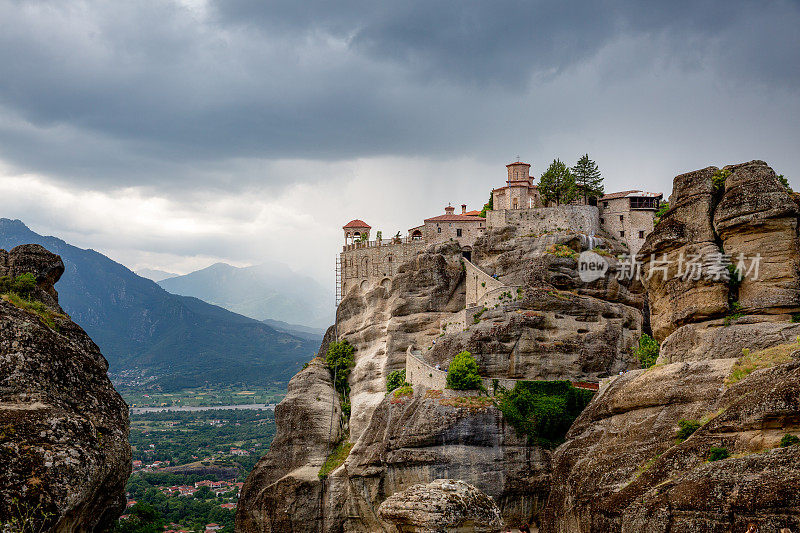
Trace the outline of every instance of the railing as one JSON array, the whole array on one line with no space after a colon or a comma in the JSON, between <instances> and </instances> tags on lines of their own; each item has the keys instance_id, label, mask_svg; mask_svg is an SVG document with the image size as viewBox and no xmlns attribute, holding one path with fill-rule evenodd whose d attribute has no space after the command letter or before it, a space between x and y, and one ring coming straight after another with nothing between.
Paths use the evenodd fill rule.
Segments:
<instances>
[{"instance_id":1,"label":"railing","mask_svg":"<svg viewBox=\"0 0 800 533\"><path fill-rule=\"evenodd\" d=\"M400 237L396 238L366 241L357 241L350 244L345 244L343 247L343 251L347 251L359 249L402 244L417 243L423 243L423 238Z\"/></svg>"}]
</instances>

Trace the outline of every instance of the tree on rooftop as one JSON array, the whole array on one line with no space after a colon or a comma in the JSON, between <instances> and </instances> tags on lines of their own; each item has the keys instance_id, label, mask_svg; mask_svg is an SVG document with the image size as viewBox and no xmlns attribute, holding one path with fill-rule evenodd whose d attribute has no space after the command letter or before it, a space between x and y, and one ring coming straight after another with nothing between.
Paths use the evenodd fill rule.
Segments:
<instances>
[{"instance_id":1,"label":"tree on rooftop","mask_svg":"<svg viewBox=\"0 0 800 533\"><path fill-rule=\"evenodd\" d=\"M557 158L541 176L538 186L541 197L545 204L553 202L557 205L569 203L575 198L577 190L574 176L568 167Z\"/></svg>"},{"instance_id":2,"label":"tree on rooftop","mask_svg":"<svg viewBox=\"0 0 800 533\"><path fill-rule=\"evenodd\" d=\"M578 192L583 196L585 204L588 204L588 197L600 197L604 194L603 179L595 162L589 158L588 154L584 154L578 161L571 171L575 177L575 181L578 188Z\"/></svg>"}]
</instances>

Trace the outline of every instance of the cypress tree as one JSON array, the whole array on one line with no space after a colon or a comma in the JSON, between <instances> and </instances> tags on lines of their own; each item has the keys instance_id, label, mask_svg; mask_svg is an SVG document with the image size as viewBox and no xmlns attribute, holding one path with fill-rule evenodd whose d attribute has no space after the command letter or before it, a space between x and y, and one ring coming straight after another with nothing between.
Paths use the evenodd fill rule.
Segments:
<instances>
[{"instance_id":1,"label":"cypress tree","mask_svg":"<svg viewBox=\"0 0 800 533\"><path fill-rule=\"evenodd\" d=\"M584 203L588 205L588 198L592 196L602 197L604 191L603 182L599 169L595 162L589 158L587 153L579 159L577 163L572 169L572 173L574 174L576 183L584 199Z\"/></svg>"},{"instance_id":2,"label":"cypress tree","mask_svg":"<svg viewBox=\"0 0 800 533\"><path fill-rule=\"evenodd\" d=\"M569 168L557 158L541 176L538 186L543 203L555 202L558 205L568 203L574 199L577 192L575 178Z\"/></svg>"}]
</instances>

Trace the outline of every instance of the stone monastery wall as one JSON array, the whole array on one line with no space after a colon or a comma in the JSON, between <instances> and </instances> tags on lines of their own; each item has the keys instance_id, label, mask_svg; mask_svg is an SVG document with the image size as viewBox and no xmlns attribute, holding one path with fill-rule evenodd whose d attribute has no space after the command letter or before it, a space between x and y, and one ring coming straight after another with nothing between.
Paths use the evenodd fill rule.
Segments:
<instances>
[{"instance_id":1,"label":"stone monastery wall","mask_svg":"<svg viewBox=\"0 0 800 533\"><path fill-rule=\"evenodd\" d=\"M487 211L487 228L496 228L510 225L517 226L521 231L536 234L541 234L549 231L566 230L571 230L589 235L597 234L600 230L599 219L599 209L595 206L583 206L566 205L562 206L509 210Z\"/></svg>"},{"instance_id":2,"label":"stone monastery wall","mask_svg":"<svg viewBox=\"0 0 800 533\"><path fill-rule=\"evenodd\" d=\"M355 287L365 290L378 283L388 283L395 275L400 264L411 259L419 252L425 249L427 243L420 240L404 240L400 242L394 242L390 240L381 242L375 241L346 245L340 257L341 265L342 295L346 294Z\"/></svg>"},{"instance_id":3,"label":"stone monastery wall","mask_svg":"<svg viewBox=\"0 0 800 533\"><path fill-rule=\"evenodd\" d=\"M463 259L466 271L466 308L475 307L487 294L503 287L503 285L499 280L495 279L466 259Z\"/></svg>"}]
</instances>

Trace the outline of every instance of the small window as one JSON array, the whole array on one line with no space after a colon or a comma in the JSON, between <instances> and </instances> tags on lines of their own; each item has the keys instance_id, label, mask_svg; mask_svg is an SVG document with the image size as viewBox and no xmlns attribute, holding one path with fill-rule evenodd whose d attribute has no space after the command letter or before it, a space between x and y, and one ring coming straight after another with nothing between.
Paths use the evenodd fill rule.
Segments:
<instances>
[{"instance_id":1,"label":"small window","mask_svg":"<svg viewBox=\"0 0 800 533\"><path fill-rule=\"evenodd\" d=\"M625 233L624 231L620 231L620 233L619 231L620 237L625 237Z\"/></svg>"},{"instance_id":2,"label":"small window","mask_svg":"<svg viewBox=\"0 0 800 533\"><path fill-rule=\"evenodd\" d=\"M624 221L624 217L623 215L619 215L619 219L621 223L622 222Z\"/></svg>"},{"instance_id":3,"label":"small window","mask_svg":"<svg viewBox=\"0 0 800 533\"><path fill-rule=\"evenodd\" d=\"M604 226L605 222L605 221L603 217L601 217L600 220L600 224L603 224Z\"/></svg>"},{"instance_id":4,"label":"small window","mask_svg":"<svg viewBox=\"0 0 800 533\"><path fill-rule=\"evenodd\" d=\"M604 203L603 201L603 206L604 208L608 208L609 204L606 200Z\"/></svg>"},{"instance_id":5,"label":"small window","mask_svg":"<svg viewBox=\"0 0 800 533\"><path fill-rule=\"evenodd\" d=\"M462 228L461 230L460 228L456 230L456 236L458 237L462 237Z\"/></svg>"},{"instance_id":6,"label":"small window","mask_svg":"<svg viewBox=\"0 0 800 533\"><path fill-rule=\"evenodd\" d=\"M441 227L437 227L437 233L441 233Z\"/></svg>"},{"instance_id":7,"label":"small window","mask_svg":"<svg viewBox=\"0 0 800 533\"><path fill-rule=\"evenodd\" d=\"M645 237L645 232L642 230L640 230L639 233L639 237L640 239L644 239Z\"/></svg>"}]
</instances>

